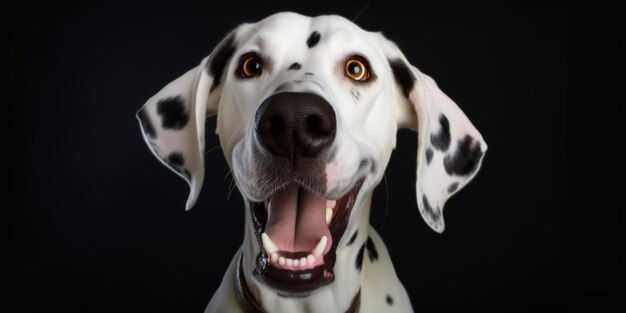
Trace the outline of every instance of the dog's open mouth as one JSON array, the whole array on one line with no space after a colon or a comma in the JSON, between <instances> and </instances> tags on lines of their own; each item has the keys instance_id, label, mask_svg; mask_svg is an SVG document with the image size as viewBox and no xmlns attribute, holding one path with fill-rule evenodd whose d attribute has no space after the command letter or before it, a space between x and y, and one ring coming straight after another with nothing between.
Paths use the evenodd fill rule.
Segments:
<instances>
[{"instance_id":1,"label":"dog's open mouth","mask_svg":"<svg viewBox=\"0 0 626 313\"><path fill-rule=\"evenodd\" d=\"M334 281L333 267L335 263L337 243L345 231L351 211L363 181L359 180L348 193L339 199L333 200L324 198L321 194L311 191L295 182L278 191L265 202L251 202L253 221L261 251L257 258L257 266L253 274L255 278L278 291L280 295L294 297L305 296L310 292Z\"/></svg>"}]
</instances>

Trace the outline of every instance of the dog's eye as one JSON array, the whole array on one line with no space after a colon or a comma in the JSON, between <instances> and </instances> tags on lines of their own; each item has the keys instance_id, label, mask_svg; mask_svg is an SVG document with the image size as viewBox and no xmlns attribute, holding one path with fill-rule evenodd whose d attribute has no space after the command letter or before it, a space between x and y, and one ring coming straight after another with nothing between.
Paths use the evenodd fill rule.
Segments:
<instances>
[{"instance_id":1,"label":"dog's eye","mask_svg":"<svg viewBox=\"0 0 626 313\"><path fill-rule=\"evenodd\" d=\"M245 78L249 78L253 77L258 76L262 73L262 63L260 58L254 54L250 54L252 55L244 56L242 59L240 66L241 75Z\"/></svg>"},{"instance_id":2,"label":"dog's eye","mask_svg":"<svg viewBox=\"0 0 626 313\"><path fill-rule=\"evenodd\" d=\"M360 58L355 57L348 60L345 65L345 74L350 78L357 81L365 81L369 79L370 75L369 70L366 65L366 61L365 61Z\"/></svg>"}]
</instances>

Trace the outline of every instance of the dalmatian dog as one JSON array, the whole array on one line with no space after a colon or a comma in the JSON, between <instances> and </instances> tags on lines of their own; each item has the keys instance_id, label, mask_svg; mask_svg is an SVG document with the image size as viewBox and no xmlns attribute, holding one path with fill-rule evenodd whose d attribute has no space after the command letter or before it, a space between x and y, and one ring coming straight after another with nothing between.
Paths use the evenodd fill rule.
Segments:
<instances>
[{"instance_id":1,"label":"dalmatian dog","mask_svg":"<svg viewBox=\"0 0 626 313\"><path fill-rule=\"evenodd\" d=\"M386 247L378 233L369 224L370 207L373 189L381 180L395 145L397 129L416 129L418 133L416 183L417 207L428 226L438 233L444 230L443 208L446 200L472 179L480 167L487 145L480 134L457 105L439 89L435 81L411 64L396 45L379 33L365 31L348 20L338 16L309 17L293 13L279 13L252 24L242 24L225 37L199 65L170 83L147 101L137 114L146 143L160 161L188 182L191 190L185 208L190 210L199 196L204 177L205 120L215 115L217 119L216 133L237 186L245 201L245 232L243 244L233 258L218 289L204 312L413 312L411 302L395 271Z\"/></svg>"}]
</instances>

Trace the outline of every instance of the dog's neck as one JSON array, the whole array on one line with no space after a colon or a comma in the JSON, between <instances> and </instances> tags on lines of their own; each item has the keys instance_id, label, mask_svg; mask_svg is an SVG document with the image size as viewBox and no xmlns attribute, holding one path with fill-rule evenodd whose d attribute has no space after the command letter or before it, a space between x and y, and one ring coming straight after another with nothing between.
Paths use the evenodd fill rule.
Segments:
<instances>
[{"instance_id":1,"label":"dog's neck","mask_svg":"<svg viewBox=\"0 0 626 313\"><path fill-rule=\"evenodd\" d=\"M280 296L271 289L260 285L258 281L253 278L252 274L256 266L256 262L260 249L251 220L251 213L250 206L246 202L246 226L243 245L242 244L241 272L249 294L260 306L274 313L307 311L312 312L347 312L353 307L353 301L360 291L362 280L361 264L357 266L356 261L361 246L368 237L370 207L372 194L371 190L360 190L365 193L360 195L355 206L352 210L349 223L343 235L338 244L336 252L337 259L334 268L335 278L334 282L315 291L310 295L304 298L291 298Z\"/></svg>"}]
</instances>

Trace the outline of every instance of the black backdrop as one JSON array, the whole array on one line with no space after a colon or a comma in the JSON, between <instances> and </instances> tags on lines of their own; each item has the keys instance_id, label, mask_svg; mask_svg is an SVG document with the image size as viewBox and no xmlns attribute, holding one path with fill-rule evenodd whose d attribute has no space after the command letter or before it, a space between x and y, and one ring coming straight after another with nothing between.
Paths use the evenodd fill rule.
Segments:
<instances>
[{"instance_id":1,"label":"black backdrop","mask_svg":"<svg viewBox=\"0 0 626 313\"><path fill-rule=\"evenodd\" d=\"M133 114L147 99L167 83L197 64L228 31L239 23L255 21L277 11L291 10L310 15L334 13L354 19L365 6L365 0L336 3L253 2L197 3L163 2L140 5L114 1L108 3L33 5L13 11L11 47L13 154L12 174L12 295L18 311L36 312L56 308L66 312L122 311L161 312L202 312L243 236L242 198L235 190L228 201L228 169L219 148L206 155L206 180L198 204L189 213L183 210L188 191L186 184L163 167L147 150ZM623 35L623 11L556 4L482 4L462 5L373 1L356 21L363 29L380 30L399 44L412 63L435 78L443 90L459 104L483 135L490 146L481 172L472 183L446 204L446 231L440 236L422 222L415 205L414 185L416 133L400 130L398 145L386 173L387 189L383 183L375 192L371 222L386 241L398 273L417 311L445 311L538 308L574 309L607 305L624 289L617 291L618 251L623 252L614 205L586 207L580 217L572 218L583 190L570 173L571 155L583 153L590 147L573 140L584 126L568 120L568 112L585 88L568 87L568 82L589 80L578 71L616 65ZM571 61L578 46L600 52L583 65ZM617 86L617 71L606 69L610 75L601 77L603 95ZM207 136L207 150L218 145L216 136ZM215 129L215 121L209 118L207 130ZM587 104L601 108L605 102ZM612 38L607 43L599 35Z\"/></svg>"}]
</instances>

